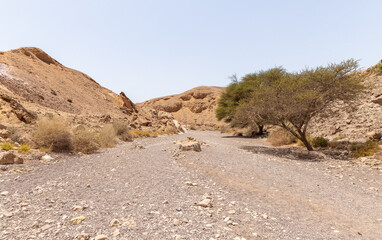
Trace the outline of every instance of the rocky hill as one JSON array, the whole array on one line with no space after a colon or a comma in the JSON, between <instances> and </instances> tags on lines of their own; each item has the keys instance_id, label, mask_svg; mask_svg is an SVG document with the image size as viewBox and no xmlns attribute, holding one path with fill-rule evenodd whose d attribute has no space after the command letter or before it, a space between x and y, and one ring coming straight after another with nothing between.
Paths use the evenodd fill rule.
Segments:
<instances>
[{"instance_id":1,"label":"rocky hill","mask_svg":"<svg viewBox=\"0 0 382 240\"><path fill-rule=\"evenodd\" d=\"M192 89L180 94L157 98L138 104L138 106L153 108L157 110L164 111L173 115L180 123L192 126L194 125L199 126L210 126L212 127L219 126L223 123L216 120L215 113L217 105L217 101L224 90L224 87L215 87L201 86Z\"/></svg>"},{"instance_id":2,"label":"rocky hill","mask_svg":"<svg viewBox=\"0 0 382 240\"><path fill-rule=\"evenodd\" d=\"M330 114L323 114L316 117L310 124L311 134L315 136L324 136L330 139L340 139L354 141L364 141L368 138L382 133L382 63L380 63L364 71L367 76L364 83L367 87L366 91L359 99L355 101L348 107L340 102L336 103L329 107Z\"/></svg>"},{"instance_id":3,"label":"rocky hill","mask_svg":"<svg viewBox=\"0 0 382 240\"><path fill-rule=\"evenodd\" d=\"M81 72L65 67L42 50L37 48L27 47L0 53L0 122L7 125L16 125L33 122L39 115L56 114L66 118L75 123L88 124L96 124L100 122L107 122L113 119L122 119L128 122L132 128L150 127L157 128L167 125L172 125L171 115L164 113L160 113L152 109L136 107L123 92L119 95L101 86L89 76Z\"/></svg>"}]
</instances>

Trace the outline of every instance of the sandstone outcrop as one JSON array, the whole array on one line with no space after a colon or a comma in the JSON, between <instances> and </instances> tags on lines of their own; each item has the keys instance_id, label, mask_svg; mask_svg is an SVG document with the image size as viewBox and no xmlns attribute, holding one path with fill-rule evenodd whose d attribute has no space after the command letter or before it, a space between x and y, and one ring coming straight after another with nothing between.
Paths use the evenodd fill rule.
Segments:
<instances>
[{"instance_id":1,"label":"sandstone outcrop","mask_svg":"<svg viewBox=\"0 0 382 240\"><path fill-rule=\"evenodd\" d=\"M138 105L142 106L155 108L153 109L164 111L172 114L180 123L192 126L192 125L203 126L220 126L222 123L216 120L215 113L217 102L224 89L223 87L213 87L201 86L177 95L173 95L149 100Z\"/></svg>"}]
</instances>

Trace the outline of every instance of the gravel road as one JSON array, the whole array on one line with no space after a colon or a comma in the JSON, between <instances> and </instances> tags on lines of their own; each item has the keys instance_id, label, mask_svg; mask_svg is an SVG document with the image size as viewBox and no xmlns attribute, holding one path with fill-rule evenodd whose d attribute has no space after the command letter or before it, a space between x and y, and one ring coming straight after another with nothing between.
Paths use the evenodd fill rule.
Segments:
<instances>
[{"instance_id":1,"label":"gravel road","mask_svg":"<svg viewBox=\"0 0 382 240\"><path fill-rule=\"evenodd\" d=\"M203 132L193 131L188 134L139 139L132 143L123 143L114 148L93 155L73 156L61 155L55 156L58 161L44 162L31 161L17 168L31 171L15 173L12 166L6 171L0 171L0 239L187 239L230 239L234 240L253 239L382 239L382 171L356 165L346 161L327 159L306 159L280 154L279 149L269 147L263 139L232 138L216 132ZM206 143L200 152L178 152L174 141L185 139L188 135ZM202 201L209 204L205 206L197 206Z\"/></svg>"}]
</instances>

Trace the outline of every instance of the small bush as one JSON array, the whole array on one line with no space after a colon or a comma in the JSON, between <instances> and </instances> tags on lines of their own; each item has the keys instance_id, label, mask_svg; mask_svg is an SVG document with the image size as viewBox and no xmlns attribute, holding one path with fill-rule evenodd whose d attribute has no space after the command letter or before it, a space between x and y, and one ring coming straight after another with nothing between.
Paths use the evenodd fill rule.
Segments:
<instances>
[{"instance_id":1,"label":"small bush","mask_svg":"<svg viewBox=\"0 0 382 240\"><path fill-rule=\"evenodd\" d=\"M172 135L178 133L178 131L175 127L171 126L167 126L164 131L164 134L167 134Z\"/></svg>"},{"instance_id":2,"label":"small bush","mask_svg":"<svg viewBox=\"0 0 382 240\"><path fill-rule=\"evenodd\" d=\"M116 134L120 140L125 141L132 141L133 137L133 136L130 132L129 128L128 127L125 122L119 121L117 121L113 123L113 126L115 130Z\"/></svg>"},{"instance_id":3,"label":"small bush","mask_svg":"<svg viewBox=\"0 0 382 240\"><path fill-rule=\"evenodd\" d=\"M143 133L141 131L137 130L132 130L134 131L130 131L130 134L135 138L142 137L143 135Z\"/></svg>"},{"instance_id":4,"label":"small bush","mask_svg":"<svg viewBox=\"0 0 382 240\"><path fill-rule=\"evenodd\" d=\"M109 124L106 124L101 130L98 137L100 145L103 148L109 148L114 147L117 142L117 135L113 125Z\"/></svg>"},{"instance_id":5,"label":"small bush","mask_svg":"<svg viewBox=\"0 0 382 240\"><path fill-rule=\"evenodd\" d=\"M4 142L1 146L2 150L8 151L13 149L14 147L14 145L12 143L8 142Z\"/></svg>"},{"instance_id":6,"label":"small bush","mask_svg":"<svg viewBox=\"0 0 382 240\"><path fill-rule=\"evenodd\" d=\"M313 147L317 148L320 147L324 148L329 146L329 140L323 137L316 137L312 139L312 143Z\"/></svg>"},{"instance_id":7,"label":"small bush","mask_svg":"<svg viewBox=\"0 0 382 240\"><path fill-rule=\"evenodd\" d=\"M49 148L52 152L67 152L72 151L73 147L70 129L66 121L62 120L57 117L50 118L43 118L38 120L36 129L33 137L35 141L39 147Z\"/></svg>"},{"instance_id":8,"label":"small bush","mask_svg":"<svg viewBox=\"0 0 382 240\"><path fill-rule=\"evenodd\" d=\"M154 131L150 133L150 136L153 137L158 137L159 133L156 131Z\"/></svg>"},{"instance_id":9,"label":"small bush","mask_svg":"<svg viewBox=\"0 0 382 240\"><path fill-rule=\"evenodd\" d=\"M350 148L350 149L352 152L354 157L358 158L359 157L373 156L376 152L380 151L378 142L375 142L371 140L369 140L365 143L361 144L352 144Z\"/></svg>"},{"instance_id":10,"label":"small bush","mask_svg":"<svg viewBox=\"0 0 382 240\"><path fill-rule=\"evenodd\" d=\"M273 146L277 146L288 145L296 142L296 136L295 138L292 134L285 130L281 128L278 128L272 131L271 131L267 139L268 142Z\"/></svg>"},{"instance_id":11,"label":"small bush","mask_svg":"<svg viewBox=\"0 0 382 240\"><path fill-rule=\"evenodd\" d=\"M81 129L76 132L73 138L74 150L77 152L81 152L86 154L90 154L96 152L100 147L100 146L97 140L97 134L89 129Z\"/></svg>"},{"instance_id":12,"label":"small bush","mask_svg":"<svg viewBox=\"0 0 382 240\"><path fill-rule=\"evenodd\" d=\"M150 132L148 131L144 131L143 130L142 135L146 137L150 137Z\"/></svg>"},{"instance_id":13,"label":"small bush","mask_svg":"<svg viewBox=\"0 0 382 240\"><path fill-rule=\"evenodd\" d=\"M25 144L21 144L18 150L19 154L20 153L28 154L31 148L30 145Z\"/></svg>"}]
</instances>

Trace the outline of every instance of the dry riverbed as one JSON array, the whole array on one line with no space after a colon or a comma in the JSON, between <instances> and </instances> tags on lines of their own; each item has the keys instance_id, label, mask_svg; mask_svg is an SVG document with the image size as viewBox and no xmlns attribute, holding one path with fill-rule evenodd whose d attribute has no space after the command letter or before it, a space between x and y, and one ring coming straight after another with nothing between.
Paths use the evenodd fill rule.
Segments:
<instances>
[{"instance_id":1,"label":"dry riverbed","mask_svg":"<svg viewBox=\"0 0 382 240\"><path fill-rule=\"evenodd\" d=\"M28 161L19 171L0 171L0 239L199 239L230 239L234 240L253 239L382 239L382 172L367 166L359 166L346 161L327 158L313 159L296 158L279 154L277 149L271 148L262 139L231 138L216 132L191 132L187 134L137 140L132 143L124 143L95 155L73 156L61 155L59 161L43 162ZM173 141L185 139L188 135L206 143L200 152L179 152Z\"/></svg>"}]
</instances>

